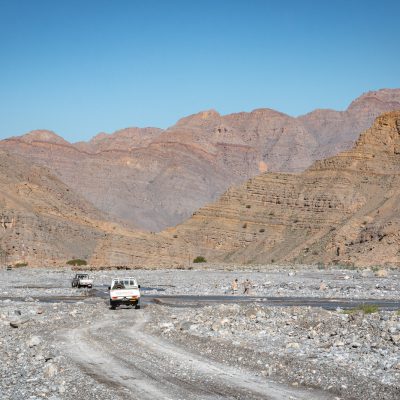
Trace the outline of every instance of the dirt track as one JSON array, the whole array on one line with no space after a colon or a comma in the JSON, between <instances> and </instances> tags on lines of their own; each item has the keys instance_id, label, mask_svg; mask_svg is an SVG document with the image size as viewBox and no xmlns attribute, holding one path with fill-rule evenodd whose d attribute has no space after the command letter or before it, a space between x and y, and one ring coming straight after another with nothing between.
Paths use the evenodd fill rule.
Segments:
<instances>
[{"instance_id":1,"label":"dirt track","mask_svg":"<svg viewBox=\"0 0 400 400\"><path fill-rule=\"evenodd\" d=\"M70 356L78 365L82 371L101 383L108 385L119 392L122 398L133 399L225 399L229 398L285 400L290 399L319 400L335 398L331 395L317 390L294 388L257 377L242 368L233 368L208 359L203 355L190 352L172 343L146 332L145 326L149 317L142 311L121 309L116 312L107 312L104 316L104 320L89 327L64 331L61 335L61 339L64 343L65 354Z\"/></svg>"}]
</instances>

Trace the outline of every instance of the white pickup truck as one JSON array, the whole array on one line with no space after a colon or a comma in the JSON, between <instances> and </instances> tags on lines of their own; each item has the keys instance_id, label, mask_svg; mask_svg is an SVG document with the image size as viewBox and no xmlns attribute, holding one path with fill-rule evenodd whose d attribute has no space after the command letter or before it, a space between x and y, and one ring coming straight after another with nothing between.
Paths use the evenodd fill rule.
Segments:
<instances>
[{"instance_id":1,"label":"white pickup truck","mask_svg":"<svg viewBox=\"0 0 400 400\"><path fill-rule=\"evenodd\" d=\"M115 309L118 305L134 305L136 309L140 309L140 286L137 282L135 278L131 277L124 278L116 278L112 279L111 285L109 288L110 305L111 309Z\"/></svg>"},{"instance_id":2,"label":"white pickup truck","mask_svg":"<svg viewBox=\"0 0 400 400\"><path fill-rule=\"evenodd\" d=\"M79 287L77 288L83 287L92 288L93 286L93 279L90 278L88 274L83 273L79 273L75 275L76 276L72 279L71 286L74 287Z\"/></svg>"}]
</instances>

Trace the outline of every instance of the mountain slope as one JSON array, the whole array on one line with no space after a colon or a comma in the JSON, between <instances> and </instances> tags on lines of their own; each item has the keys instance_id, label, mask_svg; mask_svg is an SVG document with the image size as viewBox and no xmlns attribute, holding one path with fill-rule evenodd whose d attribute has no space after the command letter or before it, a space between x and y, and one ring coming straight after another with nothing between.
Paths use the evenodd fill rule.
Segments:
<instances>
[{"instance_id":1,"label":"mountain slope","mask_svg":"<svg viewBox=\"0 0 400 400\"><path fill-rule=\"evenodd\" d=\"M146 249L136 241L135 248L136 257L161 262L172 260L183 262L198 255L204 256L210 261L246 263L289 262L315 263L319 262L364 265L400 265L400 112L391 112L378 117L373 126L362 134L353 148L336 156L315 163L302 174L266 173L251 179L243 185L231 188L216 202L202 208L183 224L154 236L151 243L145 242ZM116 248L109 252L103 252L101 257L108 258Z\"/></svg>"},{"instance_id":2,"label":"mountain slope","mask_svg":"<svg viewBox=\"0 0 400 400\"><path fill-rule=\"evenodd\" d=\"M0 151L0 246L2 263L27 262L31 265L42 265L63 264L69 259L76 257L87 259L95 249L97 241L108 231L112 230L112 223L107 222L107 217L94 208L91 204L76 194L57 178L52 175L48 169L33 165L23 158Z\"/></svg>"},{"instance_id":3,"label":"mountain slope","mask_svg":"<svg viewBox=\"0 0 400 400\"><path fill-rule=\"evenodd\" d=\"M301 172L311 165L315 160L327 157L350 148L360 133L369 127L375 117L383 111L400 109L400 89L386 89L375 92L369 92L354 101L346 111L321 110L296 118L268 109L262 109L223 116L213 110L202 112L182 119L165 131L155 128L127 128L111 135L99 134L89 142L71 144L49 131L34 131L26 135L1 141L0 147L46 167L73 190L104 212L146 230L157 231L184 221L197 209L214 200L232 185L240 183L264 171Z\"/></svg>"}]
</instances>

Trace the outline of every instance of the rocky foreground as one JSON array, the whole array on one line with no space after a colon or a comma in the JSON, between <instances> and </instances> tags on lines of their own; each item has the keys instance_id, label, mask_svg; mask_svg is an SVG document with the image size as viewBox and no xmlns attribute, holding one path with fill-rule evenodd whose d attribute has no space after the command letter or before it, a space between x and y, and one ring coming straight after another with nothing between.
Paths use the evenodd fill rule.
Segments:
<instances>
[{"instance_id":1,"label":"rocky foreground","mask_svg":"<svg viewBox=\"0 0 400 400\"><path fill-rule=\"evenodd\" d=\"M19 269L11 271L0 270L0 399L115 399L136 398L130 382L141 382L121 378L121 373L127 374L133 367L118 370L118 365L128 365L126 360L111 358L118 351L136 350L129 357L141 354L141 365L148 362L174 374L173 384L178 393L182 384L182 398L202 398L202 394L184 395L198 378L190 360L206 359L212 365L224 365L245 376L252 376L260 382L277 382L299 391L305 388L320 388L331 399L398 399L400 395L400 315L398 310L386 311L372 308L327 311L321 308L298 307L273 307L266 304L251 303L223 304L189 307L147 304L139 311L131 309L109 310L106 300L90 291L69 288L73 271ZM104 293L112 276L135 275L143 287L143 294L230 294L230 283L237 277L240 283L249 278L252 283L251 294L286 296L385 298L399 299L400 274L395 271L320 270L306 268L272 267L257 271L243 270L229 271L225 270L99 271L94 272L96 293ZM154 359L158 353L152 353L150 360L135 337L122 335L122 331L134 327L138 316L144 321L136 333L143 335L143 343L161 340L164 347L171 345L191 353L190 359L174 364L173 360ZM225 394L221 389L220 394L206 398L267 398L239 392L235 395ZM119 373L112 379L101 370L103 364ZM75 346L82 358L78 359L70 351ZM162 373L158 384L161 388L164 383ZM97 348L99 355L93 359L92 354ZM292 399L304 398L294 393ZM113 335L120 327L121 335ZM210 387L215 383L211 376Z\"/></svg>"}]
</instances>

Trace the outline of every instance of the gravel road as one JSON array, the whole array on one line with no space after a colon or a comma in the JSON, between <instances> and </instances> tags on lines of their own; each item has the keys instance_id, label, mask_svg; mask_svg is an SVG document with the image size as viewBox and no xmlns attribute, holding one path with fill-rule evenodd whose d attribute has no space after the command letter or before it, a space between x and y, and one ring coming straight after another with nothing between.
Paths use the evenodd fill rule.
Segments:
<instances>
[{"instance_id":1,"label":"gravel road","mask_svg":"<svg viewBox=\"0 0 400 400\"><path fill-rule=\"evenodd\" d=\"M61 335L65 355L69 355L86 374L101 382L116 388L122 398L187 400L214 399L263 399L280 400L295 399L314 400L333 399L333 395L314 389L300 389L261 378L242 368L229 366L214 361L192 350L183 348L171 341L153 335L144 328L151 323L149 315L144 311L135 311L120 309L117 313L109 312L104 315L102 321L89 327L65 331Z\"/></svg>"}]
</instances>

